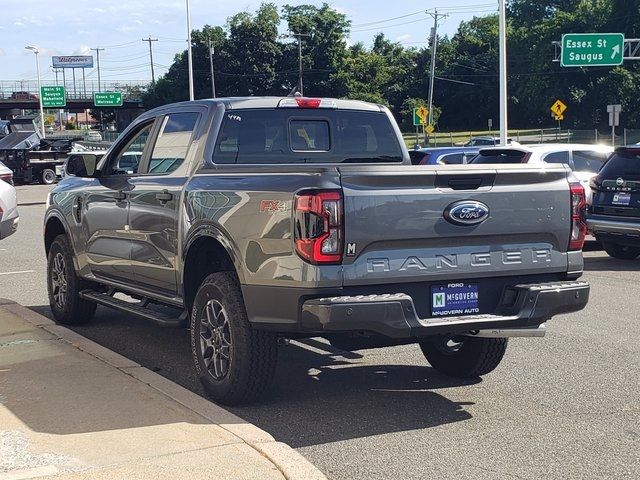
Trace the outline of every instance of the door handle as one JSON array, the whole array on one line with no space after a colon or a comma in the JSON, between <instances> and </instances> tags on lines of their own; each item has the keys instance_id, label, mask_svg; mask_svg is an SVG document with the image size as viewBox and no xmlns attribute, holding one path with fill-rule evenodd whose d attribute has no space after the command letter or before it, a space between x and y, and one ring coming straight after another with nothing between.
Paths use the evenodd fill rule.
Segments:
<instances>
[{"instance_id":1,"label":"door handle","mask_svg":"<svg viewBox=\"0 0 640 480\"><path fill-rule=\"evenodd\" d=\"M159 192L155 194L155 198L163 204L168 202L172 200L173 198L173 194L169 192L167 191L169 190L164 190L161 192Z\"/></svg>"},{"instance_id":2,"label":"door handle","mask_svg":"<svg viewBox=\"0 0 640 480\"><path fill-rule=\"evenodd\" d=\"M114 197L117 201L121 201L126 199L126 193L123 191L119 191L115 193Z\"/></svg>"}]
</instances>

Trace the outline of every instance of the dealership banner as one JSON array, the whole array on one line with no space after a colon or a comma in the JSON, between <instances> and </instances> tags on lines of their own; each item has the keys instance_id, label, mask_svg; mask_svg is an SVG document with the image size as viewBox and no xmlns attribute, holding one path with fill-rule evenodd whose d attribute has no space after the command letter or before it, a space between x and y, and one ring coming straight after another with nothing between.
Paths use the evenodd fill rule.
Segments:
<instances>
[{"instance_id":1,"label":"dealership banner","mask_svg":"<svg viewBox=\"0 0 640 480\"><path fill-rule=\"evenodd\" d=\"M81 56L52 56L52 66L55 68L93 68L93 56L79 55Z\"/></svg>"}]
</instances>

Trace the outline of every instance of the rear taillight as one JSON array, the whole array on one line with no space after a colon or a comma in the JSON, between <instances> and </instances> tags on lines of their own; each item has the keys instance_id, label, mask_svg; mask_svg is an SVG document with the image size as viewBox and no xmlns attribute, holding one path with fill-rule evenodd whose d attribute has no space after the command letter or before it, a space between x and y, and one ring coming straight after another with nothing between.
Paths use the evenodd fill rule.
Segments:
<instances>
[{"instance_id":1,"label":"rear taillight","mask_svg":"<svg viewBox=\"0 0 640 480\"><path fill-rule=\"evenodd\" d=\"M586 220L585 217L586 205L585 188L579 183L570 183L571 205L571 235L568 250L580 250L583 248L587 230Z\"/></svg>"},{"instance_id":2,"label":"rear taillight","mask_svg":"<svg viewBox=\"0 0 640 480\"><path fill-rule=\"evenodd\" d=\"M0 180L4 181L10 184L11 185L13 185L13 174L11 173L7 174L0 174Z\"/></svg>"},{"instance_id":3,"label":"rear taillight","mask_svg":"<svg viewBox=\"0 0 640 480\"><path fill-rule=\"evenodd\" d=\"M323 192L304 193L296 196L295 201L294 221L295 249L299 256L313 264L341 263L342 259L343 245L343 212L341 195L339 191L321 191Z\"/></svg>"}]
</instances>

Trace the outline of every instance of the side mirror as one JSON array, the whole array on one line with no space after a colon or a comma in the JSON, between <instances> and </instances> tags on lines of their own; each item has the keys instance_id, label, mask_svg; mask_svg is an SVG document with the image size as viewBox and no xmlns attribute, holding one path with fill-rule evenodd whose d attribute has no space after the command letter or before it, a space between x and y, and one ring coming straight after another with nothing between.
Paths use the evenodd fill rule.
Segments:
<instances>
[{"instance_id":1,"label":"side mirror","mask_svg":"<svg viewBox=\"0 0 640 480\"><path fill-rule=\"evenodd\" d=\"M81 177L93 177L95 174L97 169L97 165L102 156L101 154L84 152L82 153L74 153L68 156L65 166L65 175Z\"/></svg>"}]
</instances>

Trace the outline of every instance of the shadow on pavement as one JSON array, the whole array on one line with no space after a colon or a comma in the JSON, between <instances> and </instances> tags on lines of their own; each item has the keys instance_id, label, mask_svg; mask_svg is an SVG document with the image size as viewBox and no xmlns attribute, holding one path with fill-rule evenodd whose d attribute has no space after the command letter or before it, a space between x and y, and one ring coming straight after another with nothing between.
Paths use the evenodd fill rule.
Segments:
<instances>
[{"instance_id":1,"label":"shadow on pavement","mask_svg":"<svg viewBox=\"0 0 640 480\"><path fill-rule=\"evenodd\" d=\"M364 363L362 359L366 352L345 352L314 339L302 343L294 342L280 349L277 373L272 386L260 403L248 406L229 408L233 413L267 431L279 441L285 442L294 448L388 433L428 428L469 419L471 415L463 409L465 402L453 402L435 391L441 388L478 383L480 379L466 381L442 376L428 366L425 359L423 365L374 365ZM205 395L195 375L190 356L188 331L181 329L164 329L146 321L99 307L94 321L87 325L71 327L74 331L140 364L201 395ZM30 307L41 315L50 316L49 306Z\"/></svg>"},{"instance_id":2,"label":"shadow on pavement","mask_svg":"<svg viewBox=\"0 0 640 480\"><path fill-rule=\"evenodd\" d=\"M584 271L610 271L629 272L640 271L640 260L619 260L608 256L602 257L584 257Z\"/></svg>"}]
</instances>

